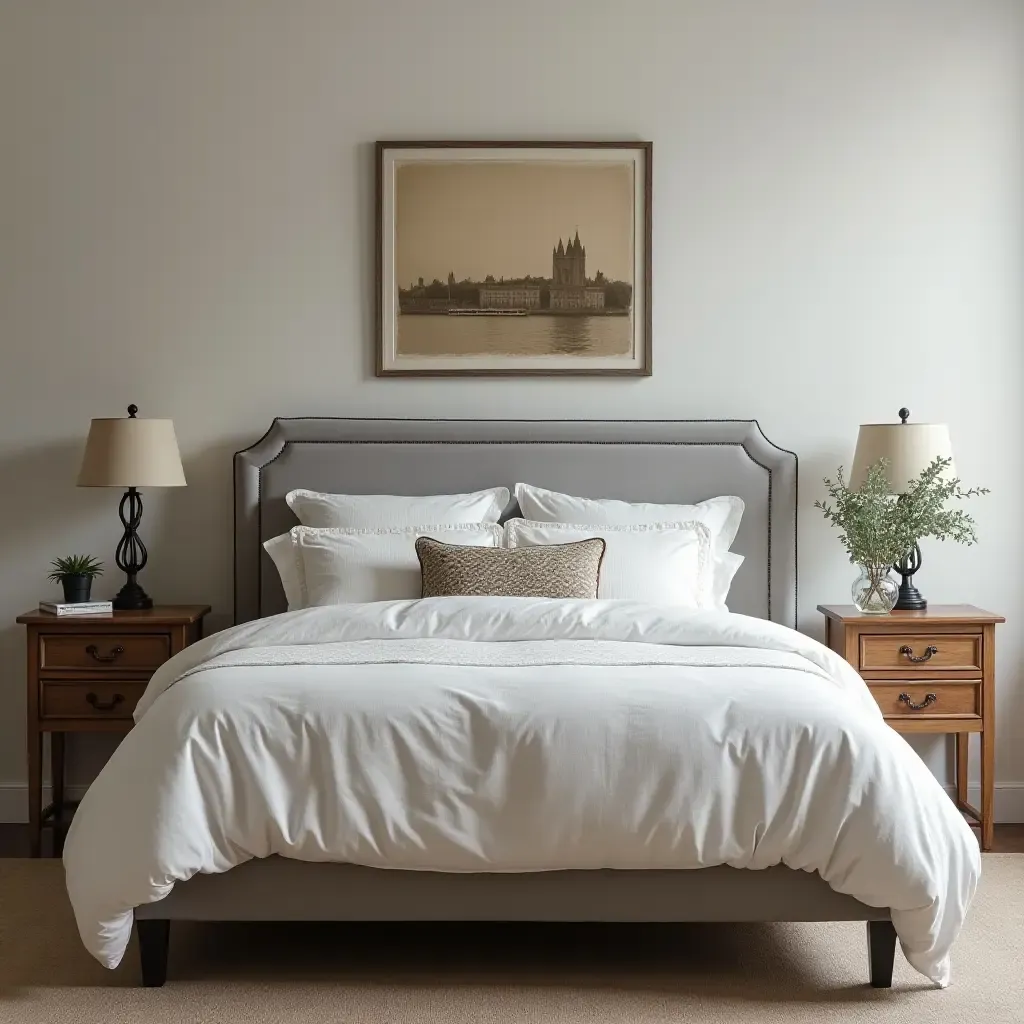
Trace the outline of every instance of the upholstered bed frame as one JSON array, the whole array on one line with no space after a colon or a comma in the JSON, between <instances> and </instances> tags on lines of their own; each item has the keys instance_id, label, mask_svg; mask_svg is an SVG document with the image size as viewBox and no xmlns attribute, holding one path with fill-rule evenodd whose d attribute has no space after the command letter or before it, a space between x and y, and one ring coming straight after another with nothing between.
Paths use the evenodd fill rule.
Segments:
<instances>
[{"instance_id":1,"label":"upholstered bed frame","mask_svg":"<svg viewBox=\"0 0 1024 1024\"><path fill-rule=\"evenodd\" d=\"M284 611L284 595L262 543L296 524L283 498L294 487L349 493L433 494L462 492L521 481L584 496L681 503L723 494L739 494L747 506L733 550L745 557L728 598L731 610L795 626L797 610L797 456L768 442L756 421L499 421L282 418L257 443L234 456L235 619L239 622ZM136 908L144 985L164 983L171 920L773 921L867 920L871 983L879 988L891 984L895 938L888 912L833 891L816 875L780 867L758 872L716 867L693 871L564 871L523 874L455 874L382 870L342 864L310 864L276 857L246 863L222 875L200 875L177 885L164 900Z\"/></svg>"}]
</instances>

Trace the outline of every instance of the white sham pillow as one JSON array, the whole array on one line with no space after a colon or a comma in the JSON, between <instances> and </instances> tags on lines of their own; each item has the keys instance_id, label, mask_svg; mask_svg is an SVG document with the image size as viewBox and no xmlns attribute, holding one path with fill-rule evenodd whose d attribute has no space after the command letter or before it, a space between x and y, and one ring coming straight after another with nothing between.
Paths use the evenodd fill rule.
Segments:
<instances>
[{"instance_id":1,"label":"white sham pillow","mask_svg":"<svg viewBox=\"0 0 1024 1024\"><path fill-rule=\"evenodd\" d=\"M710 607L720 611L728 611L727 602L729 592L736 573L744 561L745 557L730 551L719 553L713 553L712 566L711 600Z\"/></svg>"},{"instance_id":2,"label":"white sham pillow","mask_svg":"<svg viewBox=\"0 0 1024 1024\"><path fill-rule=\"evenodd\" d=\"M721 496L707 499L694 505L682 505L628 502L616 499L593 499L578 497L523 483L516 483L515 493L523 518L539 522L596 525L617 525L696 521L704 524L710 532L713 550L712 587L712 607L725 612L728 594L735 575L743 561L743 556L729 552L740 525L745 506L739 496Z\"/></svg>"},{"instance_id":3,"label":"white sham pillow","mask_svg":"<svg viewBox=\"0 0 1024 1024\"><path fill-rule=\"evenodd\" d=\"M422 535L452 544L487 547L501 547L503 532L501 526L474 524L435 524L414 526L368 529L350 529L295 527L290 532L301 566L302 579L301 588L302 607L420 598L421 593L421 570L414 543Z\"/></svg>"},{"instance_id":4,"label":"white sham pillow","mask_svg":"<svg viewBox=\"0 0 1024 1024\"><path fill-rule=\"evenodd\" d=\"M716 553L728 551L735 539L745 507L743 500L736 496L721 496L708 499L693 505L662 504L642 502L633 503L615 499L594 499L578 497L523 483L516 483L515 493L523 519L540 522L594 525L658 524L695 521L703 523L710 532Z\"/></svg>"},{"instance_id":5,"label":"white sham pillow","mask_svg":"<svg viewBox=\"0 0 1024 1024\"><path fill-rule=\"evenodd\" d=\"M599 537L606 541L606 549L599 580L598 597L602 599L631 599L698 609L711 608L711 581L712 553L710 531L701 522L647 523L597 526L576 524L548 523L511 519L505 525L505 543L510 548L559 544Z\"/></svg>"},{"instance_id":6,"label":"white sham pillow","mask_svg":"<svg viewBox=\"0 0 1024 1024\"><path fill-rule=\"evenodd\" d=\"M294 540L290 531L262 543L264 548L271 559L278 573L287 602L287 611L293 611L305 607L304 577L301 560Z\"/></svg>"},{"instance_id":7,"label":"white sham pillow","mask_svg":"<svg viewBox=\"0 0 1024 1024\"><path fill-rule=\"evenodd\" d=\"M369 529L388 527L407 527L425 523L436 524L483 524L496 523L509 502L510 493L507 487L497 487L464 494L420 496L332 494L296 488L286 495L285 501L303 526L319 528Z\"/></svg>"}]
</instances>

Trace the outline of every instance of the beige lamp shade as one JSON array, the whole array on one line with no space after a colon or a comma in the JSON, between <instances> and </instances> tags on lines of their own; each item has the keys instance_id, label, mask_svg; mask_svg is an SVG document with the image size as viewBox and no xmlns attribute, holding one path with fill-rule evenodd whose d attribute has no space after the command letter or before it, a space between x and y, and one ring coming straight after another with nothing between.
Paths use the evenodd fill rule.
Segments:
<instances>
[{"instance_id":1,"label":"beige lamp shade","mask_svg":"<svg viewBox=\"0 0 1024 1024\"><path fill-rule=\"evenodd\" d=\"M856 490L864 482L869 467L882 458L888 459L887 476L892 494L905 493L909 482L918 478L921 472L939 457L952 459L952 451L948 428L945 424L920 424L904 422L899 424L865 424L860 426L850 478L850 486ZM942 473L947 479L956 475L954 466L952 461Z\"/></svg>"},{"instance_id":2,"label":"beige lamp shade","mask_svg":"<svg viewBox=\"0 0 1024 1024\"><path fill-rule=\"evenodd\" d=\"M77 484L84 487L170 487L186 485L172 420L135 418L132 414L129 418L105 418L92 420Z\"/></svg>"}]
</instances>

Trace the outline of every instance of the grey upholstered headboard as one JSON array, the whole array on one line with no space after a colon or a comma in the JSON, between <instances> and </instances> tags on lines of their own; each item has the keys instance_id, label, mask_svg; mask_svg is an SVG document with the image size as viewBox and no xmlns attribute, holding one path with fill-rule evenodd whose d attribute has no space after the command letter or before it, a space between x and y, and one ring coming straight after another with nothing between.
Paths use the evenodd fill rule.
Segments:
<instances>
[{"instance_id":1,"label":"grey upholstered headboard","mask_svg":"<svg viewBox=\"0 0 1024 1024\"><path fill-rule=\"evenodd\" d=\"M796 574L797 457L767 440L755 420L669 421L396 420L325 418L277 418L259 441L234 456L235 532L235 622L283 612L286 606L277 574L261 543L297 524L283 497L294 487L344 493L420 495L464 492L521 481L577 495L640 501L690 503L721 494L739 494L747 506L733 550L746 557L730 592L729 610L796 625Z\"/></svg>"}]
</instances>

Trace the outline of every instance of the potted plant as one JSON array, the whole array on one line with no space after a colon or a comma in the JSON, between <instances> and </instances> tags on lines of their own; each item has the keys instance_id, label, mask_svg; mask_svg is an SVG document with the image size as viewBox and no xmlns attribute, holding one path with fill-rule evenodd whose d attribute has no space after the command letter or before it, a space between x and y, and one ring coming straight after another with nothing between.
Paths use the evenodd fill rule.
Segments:
<instances>
[{"instance_id":1,"label":"potted plant","mask_svg":"<svg viewBox=\"0 0 1024 1024\"><path fill-rule=\"evenodd\" d=\"M974 520L962 510L945 507L950 499L962 499L989 493L987 488L962 489L959 479L943 477L943 472L952 460L938 457L907 485L907 491L897 497L893 495L887 477L888 459L881 459L870 466L861 487L855 490L848 486L840 466L836 481L824 478L828 496L834 505L815 500L814 506L822 511L826 520L842 531L839 538L849 554L851 563L859 565L861 571L852 588L853 602L861 613L888 614L896 603L898 591L897 584L889 575L889 570L927 537L971 545L977 541Z\"/></svg>"},{"instance_id":2,"label":"potted plant","mask_svg":"<svg viewBox=\"0 0 1024 1024\"><path fill-rule=\"evenodd\" d=\"M103 564L91 556L83 555L73 555L52 560L53 570L48 574L48 579L62 584L65 601L69 603L82 603L90 600L92 580L103 573Z\"/></svg>"}]
</instances>

